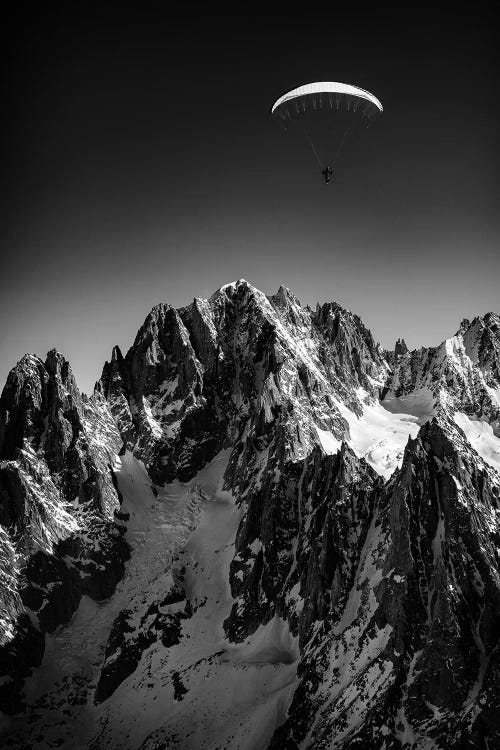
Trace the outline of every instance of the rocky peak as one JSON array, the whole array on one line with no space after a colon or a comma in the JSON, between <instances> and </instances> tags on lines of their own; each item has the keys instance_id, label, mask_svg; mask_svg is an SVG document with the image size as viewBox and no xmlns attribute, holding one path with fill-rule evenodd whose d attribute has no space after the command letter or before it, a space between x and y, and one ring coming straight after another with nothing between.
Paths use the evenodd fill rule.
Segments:
<instances>
[{"instance_id":1,"label":"rocky peak","mask_svg":"<svg viewBox=\"0 0 500 750\"><path fill-rule=\"evenodd\" d=\"M127 356L131 366L132 384L138 396L160 385L164 374L169 374L170 366L169 360L181 361L184 365L178 370L179 382L179 388L183 389L192 387L196 390L196 381L201 380L201 369L195 357L190 341L189 335L178 312L168 304L162 303L152 310L139 330L132 348Z\"/></svg>"},{"instance_id":2,"label":"rocky peak","mask_svg":"<svg viewBox=\"0 0 500 750\"><path fill-rule=\"evenodd\" d=\"M462 335L470 326L470 320L466 318L463 318L461 322L458 330L456 335Z\"/></svg>"},{"instance_id":3,"label":"rocky peak","mask_svg":"<svg viewBox=\"0 0 500 750\"><path fill-rule=\"evenodd\" d=\"M477 317L461 331L465 350L472 362L480 368L488 385L494 388L500 388L500 316L491 312L481 317Z\"/></svg>"},{"instance_id":4,"label":"rocky peak","mask_svg":"<svg viewBox=\"0 0 500 750\"><path fill-rule=\"evenodd\" d=\"M48 428L54 420L66 419L70 413L74 416L69 420L79 424L83 416L82 399L69 364L55 349L47 354L45 362L33 355L26 355L10 373L0 399L0 456L4 458L15 458L15 452L23 447L25 442L31 446L35 452L41 448L45 453L50 451L51 432Z\"/></svg>"},{"instance_id":5,"label":"rocky peak","mask_svg":"<svg viewBox=\"0 0 500 750\"><path fill-rule=\"evenodd\" d=\"M5 711L19 706L22 679L33 665L39 663L43 654L44 632L51 631L70 618L84 592L97 598L112 590L122 574L127 548L114 524L114 511L119 508L119 498L114 486L111 465L121 446L121 440L105 401L99 393L89 400L80 393L68 362L59 352L51 350L44 361L34 356L25 356L10 373L0 399L0 534L1 579L9 582L8 594L3 599L5 615L0 621L0 642L5 645L0 651L0 704ZM12 661L19 665L10 681Z\"/></svg>"},{"instance_id":6,"label":"rocky peak","mask_svg":"<svg viewBox=\"0 0 500 750\"><path fill-rule=\"evenodd\" d=\"M123 356L120 347L117 345L115 345L112 350L111 361L112 363L117 362L119 362L118 363L123 361Z\"/></svg>"},{"instance_id":7,"label":"rocky peak","mask_svg":"<svg viewBox=\"0 0 500 750\"><path fill-rule=\"evenodd\" d=\"M394 353L396 358L404 355L409 351L404 339L400 338L398 338L395 345Z\"/></svg>"},{"instance_id":8,"label":"rocky peak","mask_svg":"<svg viewBox=\"0 0 500 750\"><path fill-rule=\"evenodd\" d=\"M306 309L302 308L301 304L297 297L287 288L280 286L277 293L268 297L269 301L284 319L294 326L303 325L310 327L310 315Z\"/></svg>"},{"instance_id":9,"label":"rocky peak","mask_svg":"<svg viewBox=\"0 0 500 750\"><path fill-rule=\"evenodd\" d=\"M178 311L190 335L190 339L197 358L203 365L206 371L214 374L218 372L219 361L223 355L221 350L218 327L219 323L215 318L213 306L211 306L210 301L195 297L192 304Z\"/></svg>"},{"instance_id":10,"label":"rocky peak","mask_svg":"<svg viewBox=\"0 0 500 750\"><path fill-rule=\"evenodd\" d=\"M75 395L79 395L78 389L69 362L56 349L52 349L47 354L45 362L45 367L55 381L63 386L67 392L70 392Z\"/></svg>"},{"instance_id":11,"label":"rocky peak","mask_svg":"<svg viewBox=\"0 0 500 750\"><path fill-rule=\"evenodd\" d=\"M331 430L340 439L347 428L334 404L334 397L357 403L357 399L335 372L328 348L311 319L311 315L284 286L276 295L267 297L244 280L223 286L207 300L196 298L193 303L177 311L167 305L156 307L146 320L123 362L118 357L105 365L102 378L102 391L107 398L125 443L144 461L157 481L174 477L182 461L182 476L187 478L200 468L199 460L209 460L214 450L235 439L249 420L259 435L265 423L272 424L279 410L290 415L289 428L299 454L319 440L308 414L316 414L315 421L322 429Z\"/></svg>"},{"instance_id":12,"label":"rocky peak","mask_svg":"<svg viewBox=\"0 0 500 750\"><path fill-rule=\"evenodd\" d=\"M365 474L364 484L350 485L354 476L349 469L339 484L335 480L321 487L319 496L313 483L308 516L310 534L307 563L312 574L301 581L300 597L307 597L301 612L314 621L314 637L308 636L299 672L300 678L284 723L276 732L270 747L330 748L333 736L339 748L380 748L380 726L387 747L403 747L410 732L414 746L424 746L429 737L445 737L442 747L479 747L483 737L497 737L495 713L498 701L494 686L498 678L498 656L496 646L500 615L495 538L491 533L498 492L486 472L477 472L470 447L462 446L459 452L444 423L433 420L422 427L418 436L408 442L402 466L382 490ZM296 588L288 601L296 606ZM325 611L325 590L330 606Z\"/></svg>"},{"instance_id":13,"label":"rocky peak","mask_svg":"<svg viewBox=\"0 0 500 750\"><path fill-rule=\"evenodd\" d=\"M458 744L478 731L478 712L494 698L488 694L486 654L493 654L500 620L500 600L494 572L498 565L494 539L490 532L498 503L497 492L486 469L478 472L472 450L464 442L459 451L445 424L435 418L422 427L417 438L408 443L402 467L388 490L391 543L384 569L391 572L393 583L384 579L376 595L388 621L394 629L394 645L398 653L410 652L406 668L411 670L412 680L402 689L399 713L404 715L414 728L416 738L423 738L432 726L441 727L444 714L466 708L454 733L454 741ZM437 707L439 714L429 710L429 706Z\"/></svg>"},{"instance_id":14,"label":"rocky peak","mask_svg":"<svg viewBox=\"0 0 500 750\"><path fill-rule=\"evenodd\" d=\"M343 308L336 301L317 306L313 319L314 323L332 351L338 377L342 380L349 379L356 388L360 386L373 395L378 395L378 390L383 386L389 368L379 345L375 343L372 334L364 325L358 316Z\"/></svg>"},{"instance_id":15,"label":"rocky peak","mask_svg":"<svg viewBox=\"0 0 500 750\"><path fill-rule=\"evenodd\" d=\"M406 409L420 418L435 413L436 408L444 409L451 418L455 412L462 412L473 418L483 419L495 425L500 417L500 400L496 391L498 387L496 373L500 355L500 346L495 326L495 316L490 316L490 326L485 326L483 319L476 319L470 326L436 347L423 348L402 354L393 361L393 373L388 377L382 396L389 408Z\"/></svg>"},{"instance_id":16,"label":"rocky peak","mask_svg":"<svg viewBox=\"0 0 500 750\"><path fill-rule=\"evenodd\" d=\"M43 363L39 358L32 355L25 355L15 367L10 372L5 386L0 397L0 458L11 459L15 457L17 450L22 448L25 439L38 441L44 429L42 411L46 396L47 385L49 377Z\"/></svg>"}]
</instances>

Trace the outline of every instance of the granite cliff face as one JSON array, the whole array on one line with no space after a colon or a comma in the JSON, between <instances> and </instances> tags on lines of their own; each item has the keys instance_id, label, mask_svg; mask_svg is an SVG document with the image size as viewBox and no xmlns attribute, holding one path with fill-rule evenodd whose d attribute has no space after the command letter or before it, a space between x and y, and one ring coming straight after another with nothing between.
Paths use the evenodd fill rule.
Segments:
<instances>
[{"instance_id":1,"label":"granite cliff face","mask_svg":"<svg viewBox=\"0 0 500 750\"><path fill-rule=\"evenodd\" d=\"M21 706L20 690L23 678L31 666L41 663L44 650L44 634L69 621L83 594L99 599L109 598L122 574L129 551L113 515L119 508L119 498L113 482L112 463L122 443L106 404L97 394L90 400L80 394L68 363L59 353L50 351L45 362L27 354L11 372L0 399L0 503L2 575L2 601L0 669L5 678L0 688L0 700L7 711Z\"/></svg>"},{"instance_id":2,"label":"granite cliff face","mask_svg":"<svg viewBox=\"0 0 500 750\"><path fill-rule=\"evenodd\" d=\"M410 352L400 339L393 352L384 352L357 316L332 302L310 311L284 287L269 297L242 280L179 310L162 303L150 312L125 357L116 346L91 399L79 394L67 361L52 351L45 362L27 355L12 371L0 400L0 556L3 598L0 701L5 714L5 746L116 748L150 750L173 746L184 748L481 748L499 745L500 523L500 324L494 313L462 323L457 334L439 346ZM45 633L54 633L44 656Z\"/></svg>"},{"instance_id":3,"label":"granite cliff face","mask_svg":"<svg viewBox=\"0 0 500 750\"><path fill-rule=\"evenodd\" d=\"M276 732L270 747L334 747L421 747L484 747L485 737L495 742L498 736L498 638L500 631L499 565L497 516L499 505L498 483L492 484L488 470L469 458L445 432L436 419L424 425L417 438L407 445L402 466L382 491L378 487L368 495L372 502L366 523L356 523L357 548L347 536L339 543L335 534L328 535L336 556L343 549L354 555L353 577L341 576L340 590L323 617L317 612L310 635L300 638L307 643L302 678L289 709L287 720ZM309 592L308 571L303 576L299 591ZM312 609L306 597L303 611ZM322 549L328 543L322 531Z\"/></svg>"}]
</instances>

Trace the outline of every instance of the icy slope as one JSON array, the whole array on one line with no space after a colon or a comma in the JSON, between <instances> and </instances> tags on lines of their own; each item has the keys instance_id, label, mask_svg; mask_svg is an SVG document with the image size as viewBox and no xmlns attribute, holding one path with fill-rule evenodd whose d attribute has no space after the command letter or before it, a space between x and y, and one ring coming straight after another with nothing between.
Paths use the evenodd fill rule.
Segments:
<instances>
[{"instance_id":1,"label":"icy slope","mask_svg":"<svg viewBox=\"0 0 500 750\"><path fill-rule=\"evenodd\" d=\"M102 747L118 748L157 747L155 737L174 742L180 736L182 748L216 748L231 741L238 726L238 748L265 747L276 727L283 721L295 682L298 647L285 622L277 617L237 647L228 642L222 626L233 604L227 575L234 550L234 539L241 515L229 493L219 488L228 457L222 454L185 486L177 482L160 489L155 497L143 465L127 453L115 466L123 498L122 513L129 515L126 538L132 550L125 575L111 599L99 604L85 597L70 625L47 637L46 653L42 665L27 682L28 717L10 719L6 741L8 747L23 748L38 735L37 746L42 749L61 745L73 748ZM185 597L161 607L163 613L182 612L179 641L166 649L160 638L150 643L140 655L136 666L104 702L95 705L94 692L106 663L120 658L115 651L103 662L108 636L121 611L128 612L126 638L119 649L125 652L150 608L178 585L181 576Z\"/></svg>"},{"instance_id":2,"label":"icy slope","mask_svg":"<svg viewBox=\"0 0 500 750\"><path fill-rule=\"evenodd\" d=\"M95 602L86 596L69 625L48 636L46 652L42 665L27 682L26 691L30 723L34 722L44 737L42 747L53 747L56 740L62 740L68 747L87 747L96 733L100 732L102 710L94 705L94 692L100 675L106 644L112 624L123 608L136 613L172 586L171 567L175 555L182 547L198 517L203 499L200 490L193 486L184 487L178 483L164 488L157 498L153 495L150 480L142 464L128 454L115 462L119 486L123 496L122 512L123 518L128 516L126 537L131 549L131 557L126 566L125 576L119 584L113 597L101 603ZM11 719L9 736L14 747L24 747L30 736L25 716L19 719Z\"/></svg>"},{"instance_id":3,"label":"icy slope","mask_svg":"<svg viewBox=\"0 0 500 750\"><path fill-rule=\"evenodd\" d=\"M155 748L158 742L189 748L216 748L227 745L237 748L265 747L274 729L283 719L293 689L298 651L285 623L277 620L260 629L241 646L233 646L227 641L222 625L229 612L232 601L228 583L229 564L234 553L234 540L241 515L229 492L221 490L220 476L227 463L227 457L219 456L190 483L205 497L198 526L190 536L174 569L178 585L181 577L185 598L169 607L184 614L178 642L165 649L157 641L145 650L135 671L107 701L100 738L107 747L126 748ZM130 723L131 710L141 714L142 721ZM139 612L145 611L150 600L149 596ZM161 581L163 592L169 588Z\"/></svg>"},{"instance_id":4,"label":"icy slope","mask_svg":"<svg viewBox=\"0 0 500 750\"><path fill-rule=\"evenodd\" d=\"M455 412L454 417L454 421L463 431L469 443L483 459L489 465L494 468L500 473L500 437L495 434L492 426L485 421L470 418L466 414L459 412Z\"/></svg>"}]
</instances>

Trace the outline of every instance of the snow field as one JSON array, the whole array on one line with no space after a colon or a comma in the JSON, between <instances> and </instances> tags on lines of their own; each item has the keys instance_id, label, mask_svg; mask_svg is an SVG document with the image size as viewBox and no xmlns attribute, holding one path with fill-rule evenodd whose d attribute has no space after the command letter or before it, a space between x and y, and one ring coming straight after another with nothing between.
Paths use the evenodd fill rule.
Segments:
<instances>
[{"instance_id":1,"label":"snow field","mask_svg":"<svg viewBox=\"0 0 500 750\"><path fill-rule=\"evenodd\" d=\"M472 419L465 414L457 411L454 416L455 423L462 429L471 445L483 459L487 463L500 473L500 437L496 436L491 425L484 421Z\"/></svg>"}]
</instances>

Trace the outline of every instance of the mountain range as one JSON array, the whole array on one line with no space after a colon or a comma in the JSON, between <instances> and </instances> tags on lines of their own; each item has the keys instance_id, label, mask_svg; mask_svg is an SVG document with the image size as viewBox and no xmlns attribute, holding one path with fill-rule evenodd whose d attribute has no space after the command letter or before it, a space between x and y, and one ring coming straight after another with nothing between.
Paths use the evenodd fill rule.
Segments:
<instances>
[{"instance_id":1,"label":"mountain range","mask_svg":"<svg viewBox=\"0 0 500 750\"><path fill-rule=\"evenodd\" d=\"M334 302L305 308L284 286L269 297L242 279L178 310L163 302L151 310L126 355L115 346L91 397L80 392L67 360L54 349L44 359L26 354L10 373L0 398L0 733L5 749L160 750L167 748L220 750L431 749L500 748L500 317L493 313L462 321L455 334L438 346L409 350L401 338L391 352L380 347L359 317Z\"/></svg>"}]
</instances>

